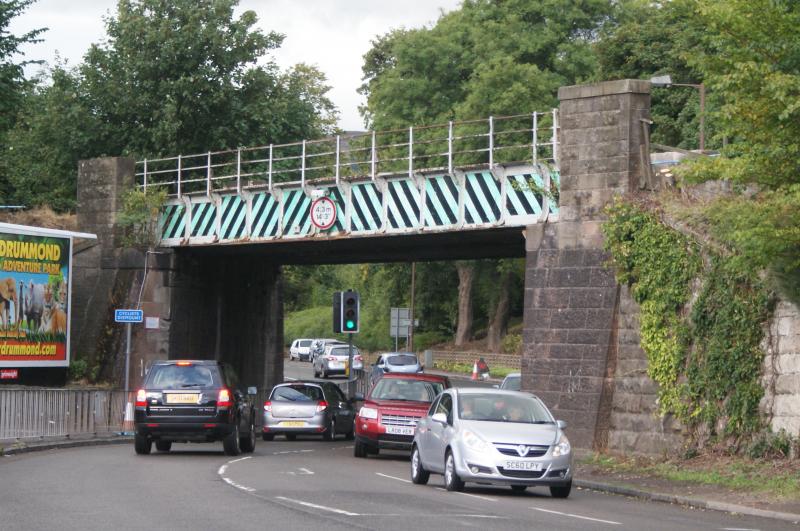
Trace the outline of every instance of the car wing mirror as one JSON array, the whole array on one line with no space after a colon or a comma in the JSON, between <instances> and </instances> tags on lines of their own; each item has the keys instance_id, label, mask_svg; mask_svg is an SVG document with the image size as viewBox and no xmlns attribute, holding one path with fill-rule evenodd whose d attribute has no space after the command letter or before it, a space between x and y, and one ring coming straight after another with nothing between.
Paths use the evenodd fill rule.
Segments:
<instances>
[{"instance_id":1,"label":"car wing mirror","mask_svg":"<svg viewBox=\"0 0 800 531\"><path fill-rule=\"evenodd\" d=\"M566 429L567 425L567 422L563 420L557 420L556 423L557 427L562 430Z\"/></svg>"},{"instance_id":2,"label":"car wing mirror","mask_svg":"<svg viewBox=\"0 0 800 531\"><path fill-rule=\"evenodd\" d=\"M257 387L253 386L251 386L247 388L247 394L252 396L257 394Z\"/></svg>"},{"instance_id":3,"label":"car wing mirror","mask_svg":"<svg viewBox=\"0 0 800 531\"><path fill-rule=\"evenodd\" d=\"M435 413L431 418L432 421L439 423L444 425L447 424L447 416L443 413Z\"/></svg>"},{"instance_id":4,"label":"car wing mirror","mask_svg":"<svg viewBox=\"0 0 800 531\"><path fill-rule=\"evenodd\" d=\"M359 392L355 393L352 399L354 401L363 401L364 399L364 395L361 393L357 393Z\"/></svg>"}]
</instances>

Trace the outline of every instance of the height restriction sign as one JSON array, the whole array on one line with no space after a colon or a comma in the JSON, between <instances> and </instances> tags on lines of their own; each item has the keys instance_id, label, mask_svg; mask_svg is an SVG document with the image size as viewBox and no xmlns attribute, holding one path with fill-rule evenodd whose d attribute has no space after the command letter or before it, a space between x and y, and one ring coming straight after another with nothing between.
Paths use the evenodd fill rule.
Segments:
<instances>
[{"instance_id":1,"label":"height restriction sign","mask_svg":"<svg viewBox=\"0 0 800 531\"><path fill-rule=\"evenodd\" d=\"M326 230L332 227L336 220L336 205L330 198L322 197L314 201L311 206L310 213L311 222L319 229Z\"/></svg>"}]
</instances>

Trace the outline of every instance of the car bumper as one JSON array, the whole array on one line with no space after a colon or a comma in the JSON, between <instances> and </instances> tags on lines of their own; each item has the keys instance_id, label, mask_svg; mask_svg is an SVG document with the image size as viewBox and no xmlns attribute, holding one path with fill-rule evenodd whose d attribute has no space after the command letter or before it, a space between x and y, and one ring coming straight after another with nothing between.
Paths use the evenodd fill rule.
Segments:
<instances>
[{"instance_id":1,"label":"car bumper","mask_svg":"<svg viewBox=\"0 0 800 531\"><path fill-rule=\"evenodd\" d=\"M139 435L154 440L205 442L219 441L231 433L234 429L234 425L210 421L206 422L163 422L150 421L135 424L135 432Z\"/></svg>"},{"instance_id":2,"label":"car bumper","mask_svg":"<svg viewBox=\"0 0 800 531\"><path fill-rule=\"evenodd\" d=\"M356 435L356 440L367 447L372 450L379 449L394 450L406 452L410 453L414 436L408 436L388 434L380 434L374 437L363 435Z\"/></svg>"},{"instance_id":3,"label":"car bumper","mask_svg":"<svg viewBox=\"0 0 800 531\"><path fill-rule=\"evenodd\" d=\"M556 486L561 486L571 481L573 472L572 453L554 458L551 454L552 450L543 456L536 458L517 458L501 454L489 455L483 452L476 452L462 446L456 459L456 469L460 478L464 481L495 485ZM533 463L539 470L514 470L506 467L507 461Z\"/></svg>"},{"instance_id":4,"label":"car bumper","mask_svg":"<svg viewBox=\"0 0 800 531\"><path fill-rule=\"evenodd\" d=\"M286 433L301 434L318 434L324 432L327 428L329 424L327 416L323 413L313 417L298 419L277 418L269 414L264 414L263 433L282 434ZM300 422L304 423L301 425L291 425L287 423L298 423Z\"/></svg>"}]
</instances>

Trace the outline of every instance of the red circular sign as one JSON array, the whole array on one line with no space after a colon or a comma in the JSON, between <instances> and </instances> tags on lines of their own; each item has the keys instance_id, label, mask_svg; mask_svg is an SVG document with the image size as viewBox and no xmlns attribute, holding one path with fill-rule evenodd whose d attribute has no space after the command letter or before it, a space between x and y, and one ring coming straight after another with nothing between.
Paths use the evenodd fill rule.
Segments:
<instances>
[{"instance_id":1,"label":"red circular sign","mask_svg":"<svg viewBox=\"0 0 800 531\"><path fill-rule=\"evenodd\" d=\"M335 203L330 199L326 197L318 198L311 204L310 211L310 217L313 225L322 230L326 230L332 227L336 221L337 211Z\"/></svg>"}]
</instances>

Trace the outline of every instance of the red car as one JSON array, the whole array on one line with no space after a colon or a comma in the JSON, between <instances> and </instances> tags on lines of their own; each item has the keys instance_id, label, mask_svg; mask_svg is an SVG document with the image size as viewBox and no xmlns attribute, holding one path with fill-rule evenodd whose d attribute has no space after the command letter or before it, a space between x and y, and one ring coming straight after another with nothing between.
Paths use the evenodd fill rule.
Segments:
<instances>
[{"instance_id":1,"label":"red car","mask_svg":"<svg viewBox=\"0 0 800 531\"><path fill-rule=\"evenodd\" d=\"M445 389L451 387L449 379L445 376L416 373L414 374L386 373L373 386L356 416L355 423L355 435L354 456L362 458L370 454L378 454L381 449L410 451L417 423L427 413L434 398Z\"/></svg>"}]
</instances>

